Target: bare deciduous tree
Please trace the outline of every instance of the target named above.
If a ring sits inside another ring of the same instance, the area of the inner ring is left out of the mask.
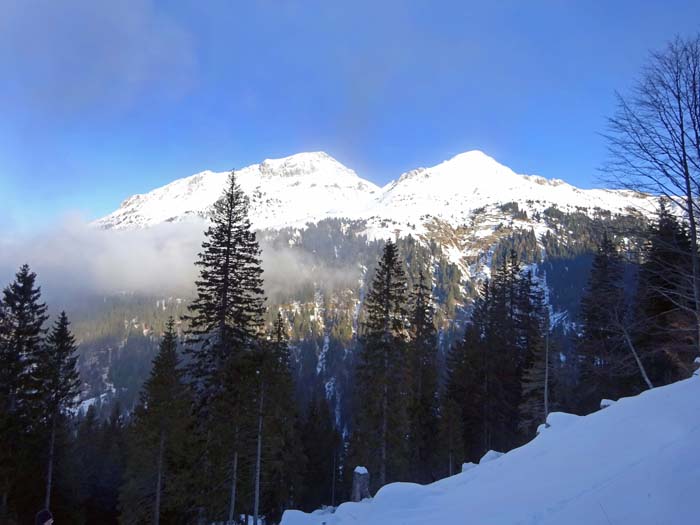
[[[617,184],[631,190],[659,195],[678,206],[688,225],[691,264],[683,280],[688,285],[666,289],[662,292],[680,308],[692,312],[695,322],[695,345],[700,346],[700,257],[698,251],[698,230],[700,218],[700,36],[689,39],[677,38],[662,51],[653,54],[638,83],[628,98],[618,94],[616,114],[609,120],[609,130],[606,136],[609,146],[610,158],[605,170]]]

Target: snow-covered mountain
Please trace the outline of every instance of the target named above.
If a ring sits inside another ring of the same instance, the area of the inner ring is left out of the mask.
[[[436,218],[454,227],[467,223],[477,211],[512,202],[518,203],[520,209],[530,213],[543,210],[552,205],[564,211],[580,210],[590,214],[596,209],[620,213],[629,210],[649,210],[653,207],[649,197],[631,192],[595,189],[583,191],[560,180],[517,174],[481,151],[468,151],[431,168],[418,168],[405,173],[381,189],[323,152],[302,153],[281,159],[270,159],[235,172],[239,183],[251,199],[251,217],[254,227],[273,229],[314,223],[327,218],[343,218],[366,221],[369,237],[393,235],[396,230],[406,233],[423,233],[425,225]],[[177,222],[193,217],[206,217],[211,206],[221,194],[227,178],[227,172],[204,171],[186,178],[180,179],[146,194],[135,195],[125,200],[117,211],[95,222],[99,227],[123,229],[148,227],[164,222]]]
[[[536,524],[540,525],[687,524],[698,522],[698,509],[694,496],[700,483],[700,460],[697,453],[697,444],[700,439],[700,377],[692,378],[623,399],[600,411],[583,417],[559,413],[550,413],[549,424],[533,441],[504,455],[489,452],[478,465],[466,464],[462,473],[424,486],[408,483],[394,483],[382,487],[374,497],[358,503],[344,503],[332,512],[328,509],[309,514],[292,510],[285,512],[281,525],[406,525],[470,523],[484,525]]]
[[[377,207],[391,217],[410,221],[426,215],[432,215],[446,220],[453,225],[465,222],[474,210],[492,205],[514,202],[518,203],[521,209],[528,211],[541,211],[550,205],[555,205],[564,211],[579,208],[589,211],[598,208],[615,212],[623,212],[628,208],[645,209],[649,206],[645,196],[626,191],[595,190],[581,190],[558,179],[547,179],[537,176],[520,175],[480,151],[475,150],[460,154],[432,168],[419,168],[403,174],[384,188],[377,202]]]
[[[251,200],[251,218],[255,228],[276,228],[315,222],[327,217],[352,215],[357,216],[362,214],[364,209],[371,206],[380,190],[377,186],[361,178],[324,152],[298,154],[282,159],[269,159],[262,162],[236,171],[236,179]],[[205,171],[179,180],[145,194],[134,195],[125,200],[117,211],[95,222],[100,227],[124,229],[149,227],[164,222],[178,222],[193,217],[205,217],[213,204],[222,194],[228,176],[227,172]]]
[[[285,311],[294,326],[295,359],[300,364],[296,379],[308,397],[321,386],[334,408],[339,428],[350,421],[352,370],[359,314],[373,268],[381,252],[381,240],[399,235],[399,244],[407,262],[409,276],[423,266],[431,271],[442,354],[459,338],[472,299],[479,293],[480,286],[503,257],[513,250],[544,287],[554,324],[567,328],[574,324],[590,267],[590,258],[603,231],[611,232],[620,244],[632,249],[639,240],[634,234],[646,226],[635,213],[651,211],[655,204],[653,197],[626,191],[581,190],[560,180],[518,174],[480,151],[470,151],[432,167],[413,169],[381,188],[324,153],[303,153],[282,159],[268,160],[236,171],[237,180],[251,200],[251,221],[260,231],[268,306]],[[132,230],[152,228],[162,223],[205,219],[226,185],[228,173],[207,171],[176,181],[145,194],[128,198],[118,210],[94,223],[107,231],[99,232],[121,243],[139,235]],[[97,340],[92,347],[100,377],[109,371],[113,351]],[[136,299],[124,306],[125,327],[148,315]],[[178,234],[192,229],[164,225],[158,235],[171,235],[177,244]],[[95,397],[110,390],[105,382],[97,379],[92,386]],[[130,332],[112,328],[113,335],[127,341]],[[93,323],[82,332],[87,337],[99,330]],[[130,347],[119,353],[140,355]],[[128,376],[121,384],[139,384]],[[196,224],[192,230],[202,232],[204,224]]]

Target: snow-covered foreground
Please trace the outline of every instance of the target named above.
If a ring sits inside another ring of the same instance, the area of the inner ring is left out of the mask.
[[[297,511],[286,511],[282,525],[423,525],[427,523],[441,525],[464,523],[478,525],[544,524],[561,525],[683,524],[700,523],[700,509],[697,498],[700,490],[700,378],[694,377],[675,384],[658,388],[635,397],[625,398],[598,412],[584,418],[555,412],[549,419],[551,426],[526,445],[452,477],[424,486],[407,483],[393,483],[382,488],[372,500],[340,505],[334,514],[307,514]]]

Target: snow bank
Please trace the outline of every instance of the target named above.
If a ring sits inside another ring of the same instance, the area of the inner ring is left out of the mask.
[[[409,525],[471,523],[482,525],[542,524],[559,525],[581,525],[697,523],[699,519],[695,497],[700,486],[700,379],[692,378],[629,398],[625,398],[585,418],[553,413],[548,420],[550,426],[529,444],[456,475],[425,486],[408,483],[396,483],[383,487],[372,500],[340,505],[334,514],[314,515],[290,510],[283,516],[282,525]]]
[[[490,450],[480,459],[479,464],[480,465],[494,460],[499,458],[504,455],[504,453],[492,450]]]

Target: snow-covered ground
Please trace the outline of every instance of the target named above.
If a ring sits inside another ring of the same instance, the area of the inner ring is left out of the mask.
[[[585,417],[556,413],[549,415],[550,426],[531,442],[500,457],[496,457],[462,473],[426,486],[407,483],[393,483],[382,488],[373,499],[357,503],[344,503],[333,514],[326,510],[311,514],[287,510],[281,525],[426,525],[470,524],[479,525],[549,524],[554,525],[656,525],[700,523],[700,508],[695,498],[700,490],[700,377],[693,378],[615,402],[600,411]]]

